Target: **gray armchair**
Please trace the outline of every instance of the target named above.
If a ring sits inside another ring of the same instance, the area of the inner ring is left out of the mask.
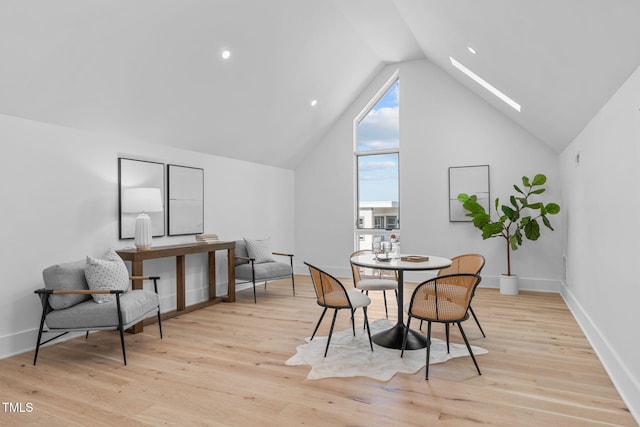
[[[251,282],[253,286],[254,303],[257,302],[256,295],[256,282],[263,281],[266,289],[267,282],[280,279],[291,278],[293,294],[295,297],[295,283],[293,267],[293,254],[277,252],[272,252],[269,245],[268,239],[258,240],[243,239],[236,241],[235,252],[235,271],[236,283],[246,283]],[[273,256],[281,257],[283,259],[289,258],[289,263],[276,260]]]
[[[162,329],[157,284],[159,277],[141,276],[132,277],[129,279],[153,280],[154,291],[142,289],[138,290],[118,289],[90,289],[85,274],[86,260],[51,265],[43,271],[44,287],[34,292],[41,298],[42,311],[33,364],[36,364],[40,346],[56,339],[70,332],[86,332],[87,339],[89,331],[106,330],[119,330],[124,364],[127,365],[124,338],[124,330],[143,320],[149,315],[156,311],[161,339]],[[52,333],[56,335],[42,342],[43,333]],[[128,275],[123,262],[125,278],[127,281]],[[106,276],[108,280],[112,276]]]

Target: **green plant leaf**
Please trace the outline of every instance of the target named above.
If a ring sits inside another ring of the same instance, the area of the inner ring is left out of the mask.
[[[515,233],[514,231],[514,236],[516,237],[516,241],[518,245],[522,245],[523,241],[523,237],[521,232],[520,229],[516,229]]]
[[[526,207],[530,209],[541,209],[544,205],[542,203],[538,202],[536,203],[528,204]]]
[[[511,235],[509,239],[510,246],[512,250],[516,250],[518,249],[518,245],[516,236],[515,235]]]
[[[546,216],[542,216],[542,218],[544,225],[548,228],[553,231],[554,230],[550,222]]]
[[[531,187],[531,185],[528,177],[524,176],[522,178],[523,185],[528,188],[529,187]]]
[[[533,194],[541,194],[545,192],[546,190],[547,189],[541,188],[536,190],[535,190],[530,193]]]
[[[516,191],[524,195],[525,193],[516,185],[513,186]]]
[[[490,217],[488,214],[484,213],[485,214],[476,214],[472,216],[474,226],[480,229],[481,229],[490,222]]]
[[[535,186],[537,186],[545,184],[547,179],[545,175],[543,174],[538,174],[534,177],[532,185]]]
[[[519,208],[519,207],[516,200],[515,196],[511,195],[513,196],[510,196],[510,201],[513,206],[517,209]]]
[[[496,198],[495,201],[495,211],[498,212],[499,206],[499,198]]]
[[[485,225],[481,228],[482,230],[482,235],[483,239],[488,239],[488,238],[500,236],[504,228],[503,223],[499,222],[495,222],[493,223],[489,223]]]
[[[460,193],[457,197],[457,200],[463,203],[470,199],[470,197],[468,194],[464,193]]]
[[[502,212],[504,213],[506,217],[512,221],[516,221],[518,219],[519,215],[518,211],[515,210],[510,208],[509,206],[503,205],[501,208]]]
[[[549,203],[545,206],[546,212],[553,215],[560,212],[560,207],[558,204],[554,203]]]
[[[526,224],[524,228],[525,235],[528,239],[533,241],[537,240],[540,236],[540,230],[538,222],[534,219],[533,219]]]

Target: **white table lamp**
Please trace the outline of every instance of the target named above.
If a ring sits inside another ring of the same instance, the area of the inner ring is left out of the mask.
[[[160,212],[163,210],[161,192],[159,188],[133,188],[124,190],[122,202],[122,211],[126,213],[138,213],[135,225],[135,245],[138,250],[148,250],[152,244],[152,238],[151,219],[147,213],[152,212]]]

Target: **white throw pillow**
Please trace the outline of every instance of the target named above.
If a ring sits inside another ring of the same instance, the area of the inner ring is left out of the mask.
[[[269,238],[258,240],[253,240],[244,238],[247,247],[247,251],[249,258],[254,258],[256,263],[272,262],[276,260],[272,257],[272,251],[270,245],[270,240]]]
[[[90,290],[101,290],[105,289],[114,290],[121,290],[128,291],[130,284],[128,270],[124,262],[117,253],[113,249],[109,249],[101,258],[95,258],[87,256],[85,271],[85,275]],[[115,300],[115,295],[111,294],[92,294],[94,301],[98,303],[102,303]]]

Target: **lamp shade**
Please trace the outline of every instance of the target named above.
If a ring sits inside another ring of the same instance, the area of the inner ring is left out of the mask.
[[[126,190],[125,188],[122,199],[122,212],[129,213],[154,212],[161,212],[163,209],[161,196],[161,192],[159,188],[131,188]]]

